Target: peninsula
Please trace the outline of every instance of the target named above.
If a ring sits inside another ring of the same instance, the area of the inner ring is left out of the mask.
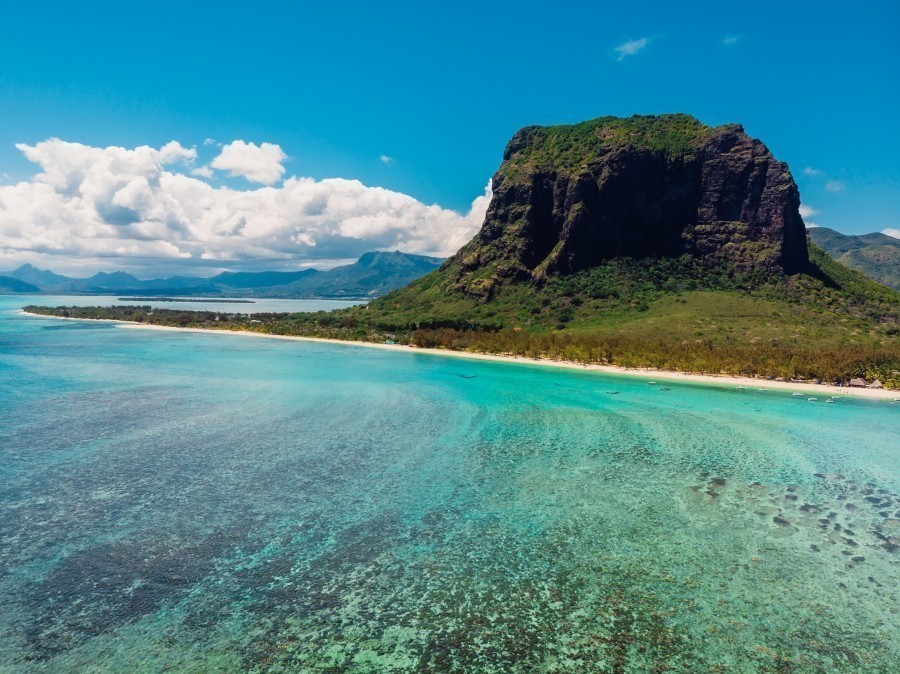
[[[493,181],[493,197],[480,232],[455,255],[429,274],[362,307],[308,314],[233,314],[163,310],[146,307],[27,307],[28,312],[67,317],[110,319],[165,326],[252,331],[261,333],[398,344],[633,368],[841,383],[857,377],[877,379],[888,388],[900,388],[900,294],[838,263],[809,241],[799,212],[800,194],[787,166],[738,125],[709,127],[684,114],[622,118],[604,117],[576,125],[522,128],[509,142]]]

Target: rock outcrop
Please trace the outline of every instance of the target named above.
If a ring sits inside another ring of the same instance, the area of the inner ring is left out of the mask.
[[[675,257],[688,254],[713,262],[730,262],[742,271],[759,270],[775,274],[790,274],[804,269],[808,263],[807,240],[799,209],[799,192],[786,164],[777,160],[762,142],[748,136],[738,124],[711,128],[686,115],[665,115],[657,117],[603,118],[571,126],[527,127],[515,134],[506,147],[503,163],[493,178],[493,197],[480,233],[444,265],[457,273],[457,289],[482,295],[498,283],[529,279],[538,282],[552,273],[573,273],[617,257]]]

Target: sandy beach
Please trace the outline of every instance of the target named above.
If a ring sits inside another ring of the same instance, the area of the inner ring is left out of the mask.
[[[686,382],[719,386],[745,387],[749,391],[789,391],[811,396],[832,396],[877,399],[889,401],[900,400],[900,391],[880,389],[841,387],[805,382],[779,381],[740,376],[700,374],[656,370],[645,368],[625,368],[611,365],[585,364],[554,359],[537,359],[518,356],[415,347],[404,345],[342,340],[314,337],[279,335],[248,331],[198,328],[186,328],[152,325],[108,319],[85,319],[49,316],[20,311],[19,313],[35,317],[62,320],[97,320],[114,323],[125,329],[189,332],[248,336],[272,339],[292,340],[389,350],[399,352],[505,363],[514,363],[635,377],[651,381]]]

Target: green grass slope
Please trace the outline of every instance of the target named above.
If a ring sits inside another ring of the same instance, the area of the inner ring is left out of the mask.
[[[747,307],[750,323],[758,323],[760,306],[789,306],[791,311],[781,316],[772,308],[772,317],[780,320],[769,332],[794,333],[790,326],[812,323],[833,327],[832,336],[885,335],[900,319],[900,294],[836,263],[814,245],[809,250],[814,262],[807,274],[770,278],[743,274],[726,265],[711,267],[688,255],[677,259],[614,260],[577,274],[552,276],[543,284],[522,283],[500,284],[492,295],[485,297],[462,293],[455,284],[456,272],[452,262],[424,277],[371,303],[365,311],[367,321],[386,327],[405,328],[424,325],[487,328],[519,328],[527,331],[609,329],[623,321],[642,322],[650,315],[661,317],[688,304],[700,316],[716,316],[721,310],[724,297],[733,315],[737,305]],[[681,335],[676,325],[668,327],[672,335]]]
[[[693,258],[638,260],[621,259],[569,276],[554,276],[541,286],[525,283],[501,285],[490,298],[468,296],[455,289],[453,263],[350,314],[376,333],[393,332],[412,335],[410,340],[421,345],[557,357],[583,361],[684,370],[838,380],[851,375],[900,379],[900,313],[900,294],[836,262],[815,246],[810,246],[811,266],[806,274],[768,278],[742,274],[727,266],[709,267]]]

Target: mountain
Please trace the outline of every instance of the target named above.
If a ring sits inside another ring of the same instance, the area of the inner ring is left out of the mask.
[[[439,267],[444,259],[415,255],[396,252],[373,252],[362,255],[355,263],[308,275],[287,285],[284,289],[273,289],[269,294],[285,292],[298,296],[341,297],[376,297],[403,286]]]
[[[70,283],[73,280],[68,277],[56,274],[48,270],[40,270],[29,264],[25,264],[14,271],[7,274],[8,276],[13,278],[43,289],[50,289],[54,287]]]
[[[605,117],[575,125],[523,128],[507,144],[501,166],[493,178],[493,196],[480,232],[437,271],[370,306],[385,316],[414,319],[424,314],[438,320],[483,317],[503,323],[547,324],[555,313],[592,320],[610,306],[610,299],[645,304],[659,273],[672,289],[747,285],[812,271],[804,225],[799,214],[799,192],[786,164],[775,159],[764,143],[748,136],[739,125],[705,126],[691,116],[680,114],[623,118]],[[516,305],[524,289],[533,297],[546,295],[549,303],[525,317]]]
[[[515,134],[493,179],[493,197],[480,232],[437,270],[350,313],[377,333],[409,334],[414,343],[677,369],[833,377],[863,367],[864,357],[900,371],[900,295],[837,263],[808,241],[799,211],[799,192],[787,166],[737,125],[709,127],[686,115],[601,119],[569,126],[528,127]]]
[[[323,271],[308,269],[292,272],[225,272],[210,278],[180,276],[163,279],[141,280],[124,272],[98,273],[86,279],[71,278],[36,268],[27,264],[8,274],[9,282],[0,285],[0,292],[41,292],[53,294],[123,294],[147,296],[169,294],[184,296],[237,296],[295,298],[364,298],[375,297],[403,286],[438,267],[443,260],[438,258],[395,252],[367,252],[354,263]],[[12,290],[10,284],[13,280],[24,285],[28,290]]]
[[[0,276],[0,293],[26,293],[30,294],[35,293],[39,293],[40,289],[34,285],[9,276]]]
[[[805,232],[799,213],[799,192],[785,164],[775,160],[762,142],[749,138],[737,124],[711,129],[685,114],[658,117],[604,118],[572,126],[525,127],[506,146],[503,163],[493,179],[494,196],[480,234],[453,258],[459,281],[468,292],[489,293],[492,286],[510,280],[538,280],[552,273],[574,273],[613,258],[677,257],[686,253],[712,262],[729,261],[739,268],[794,272],[808,263]]]
[[[900,240],[882,233],[875,233],[860,235],[848,235],[823,227],[815,227],[808,230],[809,239],[839,262],[879,282],[896,290],[900,290]]]
[[[294,272],[225,272],[207,280],[211,285],[237,289],[264,289],[287,286],[305,277],[319,273],[316,269],[307,269]]]

